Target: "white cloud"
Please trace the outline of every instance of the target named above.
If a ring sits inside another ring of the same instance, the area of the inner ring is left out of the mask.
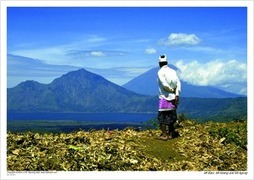
[[[177,33],[172,33],[166,38],[168,39],[164,39],[159,42],[160,44],[168,46],[172,46],[189,45],[196,45],[200,43],[201,39],[194,34]]]
[[[247,87],[242,87],[244,88],[240,89],[239,94],[242,94],[247,95]]]
[[[214,60],[203,64],[196,61],[188,62],[190,63],[184,63],[183,61],[179,61],[175,64],[180,71],[179,76],[182,80],[194,85],[207,86],[213,86],[232,92],[242,94],[246,94],[247,78],[247,66],[245,63],[241,63],[235,60],[230,60],[226,62],[217,60]]]
[[[52,62],[55,64],[59,64],[63,63],[64,59],[66,59],[64,53],[65,50],[61,47],[51,47],[47,48],[32,49],[22,50],[18,50],[10,52],[7,53],[13,54],[18,56],[29,57],[35,59],[43,59],[44,62],[50,64],[52,64]]]
[[[94,35],[90,37],[89,38],[84,40],[86,42],[92,43],[105,42],[106,40],[106,38],[97,36],[95,35]]]
[[[106,38],[94,35],[80,35],[82,36],[78,39],[80,40],[75,40],[76,38],[71,42],[63,44],[57,44],[50,46],[45,46],[37,47],[38,45],[34,47],[32,47],[25,49],[23,48],[15,50],[10,51],[7,53],[21,56],[28,57],[36,59],[42,59],[45,63],[49,64],[70,65],[80,65],[76,63],[78,61],[71,61],[69,56],[66,56],[66,53],[73,50],[78,50],[80,51],[84,49],[88,49],[87,54],[85,54],[87,57],[92,56],[105,56],[105,52],[104,54],[103,51],[100,52],[97,47],[99,47],[103,44],[107,43],[107,39]]]
[[[99,57],[106,56],[102,51],[92,51],[90,54],[93,56]]]
[[[145,50],[145,53],[148,54],[155,54],[157,52],[156,49],[152,48],[149,48]]]

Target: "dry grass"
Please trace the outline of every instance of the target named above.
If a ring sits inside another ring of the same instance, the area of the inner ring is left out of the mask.
[[[97,170],[102,171],[159,171],[163,170],[168,171],[228,171],[243,171],[247,170],[247,149],[245,148],[247,135],[247,122],[221,123],[213,123],[199,124],[192,121],[184,121],[179,129],[180,137],[166,141],[155,139],[161,134],[159,130],[136,131],[129,129],[118,131],[119,130],[109,131],[104,130],[96,131],[79,131],[66,134],[64,133],[57,134],[47,133],[14,133],[8,132],[7,141],[7,167],[9,171],[47,171],[51,170],[62,171],[93,171]]]

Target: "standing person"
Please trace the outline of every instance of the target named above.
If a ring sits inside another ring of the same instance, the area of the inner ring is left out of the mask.
[[[158,119],[162,133],[159,139],[164,140],[166,140],[170,138],[173,138],[175,132],[174,123],[175,123],[177,119],[177,115],[176,110],[179,103],[179,96],[181,89],[181,84],[179,79],[175,70],[171,69],[168,65],[167,56],[164,54],[159,57],[159,64],[160,68],[158,72],[158,76],[159,96],[159,104],[158,115]],[[167,127],[168,129],[168,134],[167,131]]]

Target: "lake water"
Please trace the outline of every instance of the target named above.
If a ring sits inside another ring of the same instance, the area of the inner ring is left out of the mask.
[[[127,127],[131,127],[139,129],[143,129],[147,128],[147,121],[157,118],[157,114],[133,113],[7,113],[7,130],[13,132],[24,132],[28,131],[39,132],[68,132],[80,130],[88,130],[97,129],[95,130],[104,129],[111,129],[109,130],[117,129],[121,130]]]

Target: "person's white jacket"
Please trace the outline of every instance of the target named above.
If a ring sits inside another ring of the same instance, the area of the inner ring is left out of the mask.
[[[169,101],[172,100],[174,100],[177,95],[178,97],[181,91],[181,83],[179,79],[175,70],[167,66],[169,65],[164,65],[163,68],[162,66],[158,72],[158,79],[159,93],[159,97],[160,99],[163,98]]]

